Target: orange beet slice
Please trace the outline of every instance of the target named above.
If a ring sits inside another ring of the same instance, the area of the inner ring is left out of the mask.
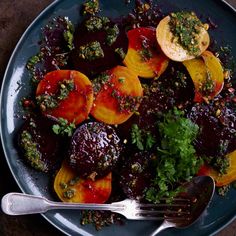
[[[57,118],[61,117],[71,122],[75,122],[75,124],[79,124],[87,118],[92,106],[93,100],[93,93],[92,84],[88,78],[83,74],[77,71],[71,70],[58,70],[47,73],[38,85],[36,92],[36,96],[43,95],[48,95],[53,96],[57,93],[60,88],[60,82],[67,80],[73,80],[74,86],[73,90],[69,92],[68,96],[64,99],[59,101],[57,106],[55,108],[51,108],[43,109],[42,111],[45,115]]]
[[[86,179],[78,178],[76,172],[71,168],[69,166],[65,161],[61,167],[55,178],[54,183],[54,189],[56,193],[60,200],[64,202],[85,203],[103,203],[107,201],[111,193],[112,186],[111,184],[112,180],[112,176],[111,172],[103,178],[93,181],[90,179]]]
[[[202,102],[207,99],[207,100],[211,100],[212,99],[220,93],[223,87],[224,83],[224,79],[223,68],[221,64],[219,58],[215,57],[213,53],[209,51],[205,51],[201,56],[201,58],[191,59],[193,60],[188,60],[183,62],[184,65],[188,71],[193,81],[195,88],[195,96],[194,101],[197,102]],[[207,94],[203,94],[203,88],[205,83],[209,83],[209,81],[211,82],[214,87],[212,91]]]
[[[198,175],[208,175],[212,177],[215,180],[216,186],[221,187],[229,184],[236,180],[236,150],[232,152],[228,154],[227,154],[225,158],[229,158],[229,162],[230,164],[227,174],[221,175],[216,171],[212,168],[207,166],[203,166],[200,170]]]
[[[168,58],[163,54],[158,45],[156,39],[156,32],[154,28],[142,27],[143,28],[138,28],[128,31],[128,36],[129,42],[128,51],[125,58],[123,62],[126,66],[136,73],[141,77],[146,78],[151,78],[158,77],[164,72],[168,65]]]
[[[106,72],[109,77],[108,81],[102,87],[95,96],[94,104],[91,110],[92,116],[99,121],[109,124],[120,124],[124,122],[129,119],[138,107],[140,103],[140,99],[143,94],[143,90],[140,82],[138,78],[137,74],[130,69],[126,67],[122,66],[118,66]]]

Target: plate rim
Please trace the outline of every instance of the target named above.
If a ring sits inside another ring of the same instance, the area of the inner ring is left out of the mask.
[[[2,108],[3,104],[3,88],[7,80],[7,76],[9,72],[12,63],[18,49],[25,37],[30,31],[33,25],[43,17],[50,9],[62,1],[60,0],[54,0],[54,1],[46,6],[33,20],[27,27],[23,33],[20,37],[12,52],[10,57],[8,60],[7,67],[6,65],[5,70],[1,84],[0,99],[0,121],[2,121],[3,117]],[[26,193],[23,188],[19,181],[14,173],[12,166],[11,167],[9,159],[7,156],[6,146],[4,145],[3,128],[2,122],[0,122],[0,136],[3,153],[9,169],[10,169],[11,174],[20,190],[24,193]],[[67,232],[61,227],[52,221],[45,213],[41,213],[40,215],[48,222],[54,227],[66,235],[72,235]],[[236,14],[236,8],[230,4],[230,3],[225,0],[213,0],[218,3],[216,4],[221,4],[229,10]],[[235,220],[236,220],[236,211],[235,213],[231,219],[221,226],[209,235],[215,235],[218,233],[230,224]],[[78,235],[85,236],[85,233],[84,235],[79,233],[78,234]],[[86,236],[91,235],[90,233],[87,233]]]

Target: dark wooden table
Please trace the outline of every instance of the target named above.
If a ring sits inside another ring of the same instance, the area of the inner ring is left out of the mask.
[[[30,23],[52,0],[0,0],[0,80],[1,82],[9,58],[17,42],[26,28]],[[58,231],[39,215],[14,217],[5,215],[0,211],[0,236],[40,236],[63,235]],[[0,198],[6,193],[19,190],[9,170],[2,152],[2,148],[0,145]],[[218,236],[236,236],[236,222],[233,222],[218,234]],[[229,0],[227,1],[236,7],[236,0]]]

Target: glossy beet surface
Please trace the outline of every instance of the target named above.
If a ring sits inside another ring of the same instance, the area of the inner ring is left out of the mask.
[[[79,175],[80,176],[93,179],[104,176],[110,172],[116,165],[117,162],[120,155],[121,148],[120,144],[120,140],[115,131],[112,127],[101,123],[94,122],[90,122],[79,127],[74,134],[72,138],[70,147],[69,152],[69,162],[70,166],[77,170]]]
[[[206,105],[207,104],[202,104],[193,106],[189,115],[190,119],[201,127],[201,131],[195,143],[196,149],[199,155],[205,155],[215,157],[225,155],[235,150],[236,144],[235,131],[236,133],[236,117],[235,112],[231,109],[226,107],[217,109],[210,104]]]

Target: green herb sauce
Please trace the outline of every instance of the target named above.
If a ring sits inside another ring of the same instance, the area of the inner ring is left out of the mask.
[[[72,80],[63,80],[58,83],[58,90],[56,94],[48,95],[50,94],[43,94],[36,96],[36,99],[37,103],[42,111],[46,111],[48,109],[54,109],[58,107],[60,101],[65,100],[68,96],[71,91],[73,91],[74,87],[74,81]]]
[[[110,22],[109,18],[105,17],[103,17],[93,16],[89,18],[85,23],[85,27],[86,27],[88,32],[95,32],[100,30],[104,28],[107,24],[108,23]]]
[[[74,32],[74,27],[70,20],[66,17],[65,16],[66,25],[66,29],[63,34],[64,38],[65,39],[67,43],[67,47],[71,50],[74,49],[73,39],[74,37],[73,38]]]
[[[153,56],[153,55],[150,49],[148,48],[143,48],[143,49],[138,51],[138,52],[142,58],[143,61],[147,61],[151,59]]]
[[[80,46],[79,51],[79,57],[86,60],[91,61],[104,57],[104,53],[102,48],[101,47],[100,43],[98,41],[95,41],[88,43],[82,46]]]
[[[98,93],[101,89],[107,82],[110,78],[110,76],[108,74],[104,73],[102,73],[93,80],[93,89],[94,93]]]
[[[215,89],[215,81],[212,80],[210,75],[208,74],[207,78],[206,79],[201,85],[199,89],[204,96],[207,96],[212,93]]]
[[[194,12],[185,12],[181,11],[183,12],[172,13],[170,16],[170,20],[169,22],[170,30],[174,36],[173,40],[177,39],[177,43],[179,43],[182,47],[188,51],[190,55],[198,55],[200,51],[200,49],[198,43],[198,39],[201,28],[203,28],[204,27],[200,20],[197,17]]]
[[[90,0],[86,1],[83,5],[83,14],[89,14],[94,15],[99,12],[100,8],[99,10],[99,0]]]
[[[20,139],[20,144],[24,151],[24,156],[28,161],[32,167],[38,170],[42,171],[46,171],[47,169],[47,168],[44,163],[44,162],[41,161],[41,154],[37,147],[38,144],[34,142],[32,136],[29,132],[25,131],[24,130],[21,134]]]
[[[116,48],[115,51],[120,57],[123,61],[124,60],[126,55],[123,49],[121,48]]]
[[[116,41],[119,34],[119,28],[117,24],[116,24],[112,27],[107,27],[106,30],[107,35],[106,39],[106,43],[110,46]]]

